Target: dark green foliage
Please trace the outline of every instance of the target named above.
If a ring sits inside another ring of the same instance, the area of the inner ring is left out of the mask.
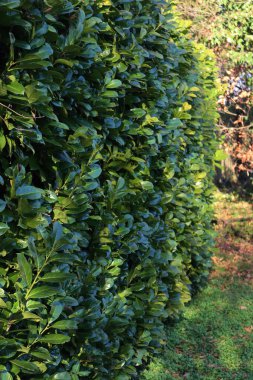
[[[210,217],[212,158],[215,145],[214,138],[215,101],[213,61],[204,50],[186,41],[184,32],[173,20],[169,5],[162,1],[108,1],[26,0],[0,1],[1,43],[1,76],[0,99],[1,124],[0,229],[1,238],[0,265],[1,280],[0,301],[1,314],[0,369],[2,379],[128,379],[136,374],[136,367],[151,353],[158,350],[163,332],[163,322],[169,317],[176,317],[190,298],[190,292],[202,287],[208,275],[212,245]]]

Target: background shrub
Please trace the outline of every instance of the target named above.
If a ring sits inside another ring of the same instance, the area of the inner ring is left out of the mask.
[[[1,42],[0,123],[1,174],[0,225],[1,242],[0,261],[0,323],[2,336],[0,343],[1,379],[129,379],[136,374],[136,369],[149,354],[158,350],[161,342],[164,322],[168,317],[176,317],[190,298],[192,292],[202,287],[208,275],[212,245],[210,217],[212,157],[215,146],[213,125],[215,116],[214,64],[209,52],[188,42],[183,28],[172,17],[170,3],[154,1],[132,1],[0,0]]]
[[[191,21],[191,35],[198,41],[203,43],[214,51],[218,65],[220,69],[221,91],[218,107],[220,114],[219,126],[218,131],[223,140],[222,148],[226,151],[227,157],[222,163],[221,170],[217,173],[216,182],[218,186],[236,190],[242,194],[251,194],[253,187],[252,175],[253,171],[253,162],[252,109],[252,75],[253,55],[252,51],[253,41],[253,6],[252,1],[224,0],[188,0],[183,2],[177,1],[177,8],[185,19]]]
[[[239,64],[249,66],[253,66],[253,55],[252,51],[253,45],[253,5],[251,0],[242,1],[234,0],[230,1],[226,0],[219,0],[218,3],[219,7],[219,11],[212,26],[211,46],[217,47],[219,51],[222,59],[228,61],[230,68],[232,62],[234,66]]]
[[[221,185],[229,185],[243,193],[251,193],[253,189],[252,175],[253,171],[253,139],[252,128],[253,114],[252,79],[253,55],[252,51],[253,43],[253,5],[251,1],[234,1],[220,0],[220,11],[215,21],[212,26],[212,36],[210,40],[212,46],[216,52],[221,69],[221,76],[224,88],[224,96],[220,98],[219,105],[220,115],[220,133],[224,140],[223,146],[229,156],[225,161],[222,168],[222,175],[219,181]]]
[[[192,35],[199,41],[204,43],[210,47],[215,48],[218,60],[225,64],[228,69],[232,65],[241,65],[252,66],[253,62],[253,55],[252,51],[253,43],[252,31],[253,19],[253,5],[251,0],[244,1],[232,0],[186,0],[185,2],[177,1],[177,8],[183,16],[184,19],[192,21],[191,30]]]

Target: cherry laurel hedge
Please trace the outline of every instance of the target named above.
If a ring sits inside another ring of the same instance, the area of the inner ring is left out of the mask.
[[[90,0],[0,0],[1,71],[0,92],[0,236],[0,379],[105,379],[122,380],[134,378],[137,370],[150,354],[159,351],[165,321],[177,316],[196,290],[203,286],[208,275],[212,248],[210,179],[213,171],[215,100],[215,69],[210,53],[188,41],[185,30],[172,18],[170,2],[151,0],[94,1]]]

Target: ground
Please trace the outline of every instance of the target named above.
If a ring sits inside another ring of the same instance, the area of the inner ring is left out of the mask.
[[[175,326],[167,329],[167,347],[162,356],[154,361],[146,371],[142,380],[232,380],[253,380],[253,211],[252,202],[239,200],[236,196],[224,194],[217,192],[215,206],[217,221],[217,247],[214,259],[214,269],[211,275],[209,285],[186,309],[185,318]]]

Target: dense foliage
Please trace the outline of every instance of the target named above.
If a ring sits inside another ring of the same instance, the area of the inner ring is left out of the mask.
[[[0,230],[1,240],[0,263],[0,330],[0,379],[115,379],[122,380],[131,378],[148,354],[158,349],[162,337],[164,320],[177,316],[194,291],[202,287],[208,275],[212,245],[210,217],[212,157],[215,146],[213,125],[215,116],[214,64],[209,52],[187,41],[184,30],[173,19],[169,4],[162,1],[134,1],[0,0],[1,42],[0,123],[0,171]]]

